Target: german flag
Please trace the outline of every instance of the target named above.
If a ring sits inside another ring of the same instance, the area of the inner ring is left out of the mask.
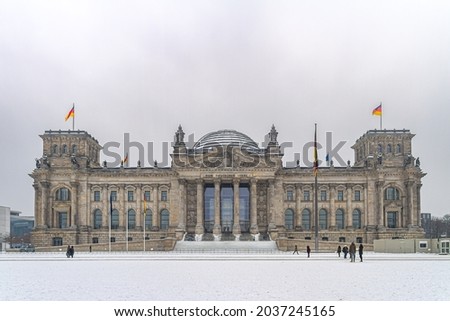
[[[75,107],[73,106],[66,116],[65,119],[66,122],[69,118],[74,118],[75,114]]]
[[[375,108],[372,112],[372,115],[378,116],[382,116],[382,105],[380,104],[379,106]]]

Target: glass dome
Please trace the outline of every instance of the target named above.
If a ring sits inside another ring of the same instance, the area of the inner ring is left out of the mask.
[[[233,130],[225,130],[221,130],[209,133],[205,135],[197,141],[197,143],[193,147],[194,152],[201,152],[206,151],[210,148],[215,147],[221,147],[234,146],[239,147],[247,151],[252,152],[259,152],[260,150],[257,143],[253,141],[250,137],[240,132]]]

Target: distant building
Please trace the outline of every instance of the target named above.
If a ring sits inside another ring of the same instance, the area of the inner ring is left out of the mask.
[[[34,226],[34,216],[29,216],[19,215],[22,213],[18,211],[11,211],[10,222],[10,235],[16,238],[20,238],[23,237],[27,235],[31,235],[32,230]]]
[[[432,222],[431,213],[421,213],[421,225],[424,230],[425,234],[425,238],[429,238],[431,237],[432,229]]]
[[[86,131],[46,131],[41,137],[43,141],[43,154],[36,162],[36,169],[29,175],[34,179],[36,224],[33,233],[33,243],[37,246],[60,246],[70,244],[89,244],[131,241],[171,238],[175,240],[187,239],[200,241],[241,240],[314,239],[316,214],[320,241],[373,243],[375,239],[410,238],[422,238],[424,233],[421,227],[420,197],[422,173],[419,159],[412,155],[412,133],[408,130],[369,130],[352,147],[355,153],[354,165],[321,167],[318,176],[318,214],[314,210],[314,177],[312,168],[299,166],[291,168],[283,167],[283,155],[277,140],[278,133],[272,125],[267,146],[261,147],[247,135],[234,130],[220,130],[206,134],[191,147],[187,147],[184,141],[184,133],[181,126],[176,130],[170,167],[144,166],[139,163],[112,168],[100,163],[100,151],[102,146]],[[109,225],[112,231],[109,240]]]

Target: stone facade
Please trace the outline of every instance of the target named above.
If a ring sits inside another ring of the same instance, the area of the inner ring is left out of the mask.
[[[43,135],[43,156],[36,160],[36,168],[30,176],[34,179],[35,197],[35,227],[33,231],[34,246],[48,246],[106,244],[110,238],[115,243],[162,239],[187,240],[307,240],[315,238],[314,199],[315,187],[313,169],[299,166],[292,168],[283,167],[281,150],[277,140],[277,131],[272,126],[266,148],[261,148],[248,136],[234,130],[222,130],[204,135],[191,149],[184,143],[184,133],[181,127],[175,132],[171,167],[141,167],[139,163],[134,167],[109,167],[106,163],[100,164],[100,144],[86,131],[46,131]],[[370,130],[354,143],[355,161],[353,166],[337,167],[333,165],[319,168],[317,189],[318,205],[318,237],[321,242],[356,242],[373,243],[374,239],[413,238],[423,237],[423,230],[420,226],[420,197],[421,179],[425,174],[421,171],[419,159],[412,156],[412,134],[407,130]]]

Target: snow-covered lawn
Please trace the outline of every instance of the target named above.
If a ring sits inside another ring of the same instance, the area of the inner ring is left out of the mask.
[[[153,253],[130,252],[126,253],[75,253],[74,259],[67,259],[63,253],[0,253],[0,301],[40,300],[45,301],[197,301],[275,301],[279,300],[288,301],[439,301],[450,300],[450,257],[431,254],[384,254],[369,252],[364,254],[364,262],[351,263],[333,253],[317,254],[313,252],[311,258],[306,258],[306,254],[294,255],[287,253],[189,253],[182,252]]]

